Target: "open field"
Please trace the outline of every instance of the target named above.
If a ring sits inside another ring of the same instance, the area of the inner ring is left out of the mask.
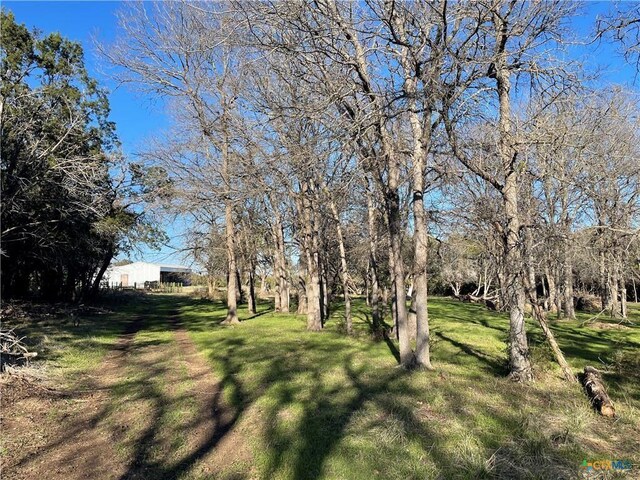
[[[407,372],[397,367],[394,343],[369,339],[366,306],[356,302],[355,337],[347,338],[341,332],[338,310],[322,333],[310,333],[302,316],[274,314],[265,303],[252,318],[242,309],[239,316],[246,321],[237,326],[220,326],[226,312],[223,305],[184,296],[146,295],[111,306],[113,313],[84,316],[75,322],[58,318],[42,319],[19,326],[41,353],[40,368],[33,369],[42,379],[33,383],[3,378],[3,478],[274,478],[291,479],[520,478],[559,479],[580,477],[582,460],[630,460],[635,465],[630,473],[607,472],[607,478],[637,478],[640,467],[640,305],[631,305],[630,324],[619,326],[600,318],[598,323],[580,325],[585,319],[551,322],[559,342],[576,373],[588,364],[607,370],[604,377],[619,415],[612,421],[593,413],[581,388],[564,384],[538,329],[529,325],[537,382],[520,386],[505,379],[507,320],[504,314],[489,312],[480,306],[439,298],[430,300],[434,372]]]

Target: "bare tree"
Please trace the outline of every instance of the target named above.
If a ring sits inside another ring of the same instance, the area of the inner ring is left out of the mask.
[[[205,193],[192,182],[190,190],[200,190],[195,197],[204,195],[221,200],[224,206],[228,271],[227,300],[228,313],[225,323],[237,323],[236,276],[237,267],[235,230],[236,224],[233,213],[235,188],[232,167],[234,151],[234,121],[237,114],[242,82],[241,67],[244,63],[240,51],[234,48],[239,23],[220,2],[207,11],[191,6],[186,2],[148,3],[129,4],[119,17],[121,35],[113,45],[100,47],[101,54],[113,65],[120,67],[114,75],[122,82],[133,83],[166,99],[176,105],[176,113],[184,134],[191,134],[189,149],[177,151],[171,163],[181,174],[188,170],[190,160],[197,173],[189,176],[203,185],[211,185],[211,175],[217,178],[216,188]]]

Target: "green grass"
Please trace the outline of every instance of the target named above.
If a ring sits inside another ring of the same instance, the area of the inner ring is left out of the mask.
[[[602,367],[601,359],[616,371],[605,376],[620,416],[615,424],[593,413],[579,387],[564,384],[537,327],[532,322],[529,328],[538,381],[530,385],[516,385],[505,379],[507,319],[504,314],[489,312],[480,306],[439,298],[430,301],[434,372],[405,372],[399,368],[387,343],[368,340],[366,308],[362,303],[356,304],[356,338],[347,338],[340,333],[339,311],[321,333],[306,332],[304,317],[268,313],[265,305],[255,319],[242,312],[243,324],[231,327],[220,326],[225,308],[202,301],[182,306],[183,321],[200,349],[206,354],[225,387],[226,399],[237,408],[250,437],[256,461],[252,474],[260,478],[537,478],[570,478],[578,473],[578,466],[584,458],[631,458],[638,464],[640,417],[640,388],[633,362],[640,350],[640,328],[601,330],[580,326],[580,321],[551,322],[560,344],[576,371],[588,364]],[[631,313],[636,324],[640,319],[640,310],[636,305]]]
[[[581,324],[590,317],[582,314],[577,321],[550,321],[559,343],[576,373],[587,364],[606,369],[605,379],[619,415],[615,421],[594,414],[579,386],[565,384],[538,327],[529,320],[529,334],[537,382],[521,386],[505,379],[507,316],[478,306],[441,298],[430,299],[433,372],[407,372],[397,367],[393,342],[376,342],[369,337],[369,311],[362,301],[354,302],[355,336],[343,335],[339,305],[322,333],[307,333],[305,317],[271,312],[269,304],[260,304],[257,316],[240,309],[241,325],[223,327],[224,305],[182,296],[149,295],[110,305],[115,313],[81,318],[77,327],[68,319],[41,320],[20,326],[64,380],[72,381],[79,373],[94,370],[133,317],[144,314],[146,322],[131,346],[136,353],[148,347],[159,356],[135,354],[111,392],[104,416],[109,429],[123,432],[113,442],[122,460],[136,458],[141,472],[154,478],[207,478],[198,462],[214,444],[192,453],[186,443],[189,420],[199,414],[189,395],[191,383],[180,367],[180,355],[167,324],[167,314],[179,308],[182,323],[222,384],[225,400],[233,412],[232,428],[223,435],[236,437],[252,453],[235,461],[231,454],[220,478],[337,479],[576,478],[582,459],[633,460],[636,475],[640,464],[640,305],[630,306],[632,324],[623,329],[603,329]]]

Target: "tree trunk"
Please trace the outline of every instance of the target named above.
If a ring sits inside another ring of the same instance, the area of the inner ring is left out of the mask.
[[[611,317],[619,317],[621,309],[620,305],[619,296],[618,285],[619,281],[618,278],[617,271],[613,270],[615,271],[609,276],[608,281],[608,289],[610,293],[611,303]]]
[[[234,240],[234,227],[232,207],[231,203],[227,200],[225,208],[226,242],[228,264],[227,299],[227,307],[228,311],[224,323],[229,324],[239,323],[237,312],[237,279],[236,275],[237,269]]]
[[[517,151],[513,146],[511,130],[510,75],[506,52],[502,50],[497,53],[495,64],[495,73],[496,85],[499,102],[499,139],[498,152],[505,174],[505,181],[502,191],[506,221],[505,242],[505,279],[510,311],[509,356],[510,377],[517,381],[529,381],[533,379],[524,316],[525,299],[526,295],[522,280],[523,268],[520,233],[520,223],[518,181]],[[498,43],[503,50],[506,44],[506,27],[503,19],[494,12],[494,23],[496,30]]]
[[[431,147],[431,126],[433,110],[433,106],[428,100],[425,110],[422,114],[425,123],[420,121],[417,102],[417,93],[418,72],[414,72],[408,47],[401,47],[401,63],[405,78],[403,87],[407,95],[409,121],[411,126],[413,145],[411,158],[412,162],[411,176],[412,180],[412,210],[414,222],[414,240],[413,249],[414,253],[413,276],[415,296],[416,346],[415,357],[410,359],[419,368],[433,369],[430,359],[428,303],[428,243],[427,220],[424,205],[424,193],[426,186],[425,178],[426,172],[427,156]],[[405,29],[398,19],[395,26],[403,39],[405,35]],[[432,67],[439,75],[438,66],[438,56],[432,59]]]
[[[410,305],[408,311],[407,318],[409,337],[412,342],[417,339],[417,327],[416,304],[416,290],[413,288],[413,292],[410,286],[410,299],[411,297]]]
[[[329,318],[329,297],[328,282],[326,264],[322,261],[320,263],[320,296],[321,304],[320,302],[322,326],[325,325]]]
[[[214,298],[215,292],[215,280],[214,276],[209,274],[207,277],[207,289],[209,298]]]
[[[231,184],[229,170],[229,142],[227,136],[226,127],[223,129],[225,138],[222,144],[222,179],[227,192],[224,200],[225,210],[225,225],[226,247],[228,269],[227,296],[227,315],[224,324],[232,324],[239,323],[237,312],[237,279],[236,275],[237,269],[237,264],[235,248],[235,224],[233,214],[233,207],[231,195]]]
[[[545,267],[545,276],[547,281],[548,289],[548,310],[551,312],[557,312],[556,297],[556,285],[554,275],[550,271],[547,264]]]
[[[483,300],[488,300],[488,294],[490,290],[492,283],[492,279],[488,277],[487,273],[485,273],[485,278],[484,289],[482,297]]]
[[[549,298],[546,281],[545,280],[546,276],[543,276],[541,283],[543,300],[543,308],[547,313],[550,309]],[[545,266],[545,270],[546,272],[546,268]]]
[[[249,276],[248,295],[248,309],[251,314],[256,314],[256,308],[255,285],[255,267],[253,263],[254,262],[250,262],[248,276]]]
[[[532,309],[535,304],[537,304],[537,297],[536,276],[535,261],[533,251],[533,240],[531,231],[528,227],[524,232],[525,238],[525,246],[524,244],[526,259],[526,266],[527,284],[529,285],[528,292],[529,299]]]
[[[306,258],[308,277],[306,284],[307,316],[307,329],[313,331],[317,331],[321,330],[323,326],[322,319],[322,301],[320,287],[321,280],[320,276],[319,253],[317,250],[318,244],[318,240],[315,236],[314,217],[310,199],[308,198],[309,192],[309,188],[307,182],[302,182],[301,185],[302,196],[301,201],[303,226],[304,232],[304,242],[303,242]]]
[[[272,233],[274,244],[274,273],[276,285],[275,287],[277,303],[276,304],[276,311],[289,312],[290,308],[290,298],[287,266],[286,253],[284,239],[284,230],[281,216],[277,210],[274,201],[271,201],[274,212],[274,222],[272,228]]]
[[[298,280],[298,297],[297,314],[302,315],[307,315],[307,306],[306,287],[306,283],[304,278],[301,275]]]
[[[600,258],[599,259],[600,286],[601,290],[600,292],[601,296],[601,306],[603,311],[610,311],[612,307],[611,302],[612,302],[610,286],[608,276],[608,271],[606,267],[605,251],[602,249],[599,254]]]
[[[582,383],[589,398],[593,406],[604,416],[611,417],[615,417],[615,409],[613,403],[608,395],[600,374],[595,368],[588,366],[584,368],[584,372],[582,376]]]
[[[348,268],[346,258],[346,253],[341,223],[337,208],[335,203],[332,199],[330,202],[330,206],[336,225],[336,229],[339,248],[341,267],[341,277],[343,290],[345,309],[345,318],[347,334],[351,335],[353,330],[351,310],[351,303],[348,284],[349,278]]]
[[[526,333],[524,313],[525,307],[525,294],[522,283],[522,267],[518,235],[519,223],[517,216],[517,195],[512,194],[512,189],[515,189],[515,182],[512,187],[508,182],[505,188],[505,209],[508,219],[505,259],[509,269],[506,275],[507,287],[507,294],[510,312],[509,349],[509,357],[510,377],[517,381],[529,381],[533,379],[532,371],[529,356],[529,351]]]
[[[263,298],[265,297],[267,292],[266,289],[266,275],[261,271],[260,275],[259,273],[260,279],[260,283],[259,296]]]
[[[414,360],[414,355],[410,344],[407,317],[404,265],[403,262],[401,248],[401,221],[398,190],[395,188],[388,191],[386,196],[389,219],[389,229],[390,247],[393,260],[392,265],[393,293],[395,301],[395,307],[397,326],[397,332],[399,344],[400,360],[401,365],[405,367],[412,367]],[[399,169],[395,166],[393,174],[397,178],[399,174]],[[395,160],[390,163],[395,164]]]
[[[90,298],[96,298],[99,292],[100,284],[105,273],[113,258],[114,252],[113,246],[108,250],[103,260],[100,268],[94,280],[89,294]]]
[[[244,304],[246,300],[245,298],[244,291],[242,287],[242,282],[241,278],[242,278],[239,270],[236,270],[235,277],[236,275],[236,296],[238,304]]]
[[[317,267],[310,268],[308,280],[306,284],[307,316],[307,329],[313,331],[318,331],[322,329],[323,325],[322,321],[321,304],[320,279],[317,269]]]
[[[388,254],[388,258],[390,274],[390,289],[385,287],[385,305],[387,305],[389,298],[388,299],[390,293],[391,297],[391,313],[393,325],[392,330],[393,336],[399,341],[398,333],[399,329],[398,328],[397,302],[395,282],[395,276],[394,255],[390,244],[389,243]]]
[[[571,260],[568,253],[565,252],[564,271],[564,317],[570,319],[575,319],[574,297],[573,284],[573,268]]]
[[[365,284],[364,287],[365,299],[365,303],[367,307],[371,308],[371,294],[370,290],[371,280],[371,272],[370,261],[369,259],[367,264],[366,271],[366,275],[364,275],[364,280]]]
[[[622,318],[625,319],[627,318],[627,294],[626,283],[623,277],[621,275],[619,278],[620,306],[620,313]]]
[[[274,294],[274,310],[275,312],[279,312],[281,311],[281,307],[280,290],[278,285],[276,283]],[[277,273],[275,276],[275,280],[277,283],[278,279]],[[274,271],[278,270],[274,267]]]

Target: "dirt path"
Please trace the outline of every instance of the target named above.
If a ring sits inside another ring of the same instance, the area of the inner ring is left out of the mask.
[[[2,431],[5,451],[2,478],[25,479],[83,479],[236,478],[237,467],[243,470],[251,459],[245,442],[240,433],[234,430],[238,417],[236,411],[223,402],[222,387],[213,375],[206,361],[197,351],[187,332],[182,327],[177,313],[173,313],[168,320],[169,330],[158,337],[145,332],[145,319],[141,317],[132,322],[98,368],[82,380],[83,387],[74,391],[58,392],[14,380],[3,385]]]

